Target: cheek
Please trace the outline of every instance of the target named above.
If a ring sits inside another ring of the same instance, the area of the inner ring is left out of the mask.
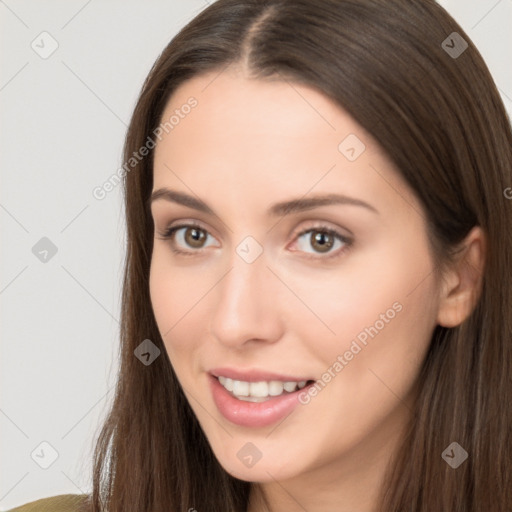
[[[209,278],[207,274],[197,269],[186,269],[172,266],[165,249],[157,247],[153,254],[151,265],[149,282],[151,302],[158,328],[172,363],[176,357],[184,357],[193,351],[201,338],[198,334],[198,330],[206,323],[200,321],[201,309],[200,305],[213,283],[213,279]]]
[[[405,242],[410,239],[405,233],[373,244],[371,248],[355,252],[342,259],[338,267],[297,271],[282,269],[284,279],[302,300],[303,305],[290,303],[287,313],[318,342],[324,338],[327,342],[327,346],[351,340],[367,328],[375,325],[379,331],[400,316],[402,322],[408,316],[414,317],[414,323],[422,311],[426,314],[426,305],[424,301],[430,301],[433,297],[431,272],[432,266],[427,246],[421,238],[414,246]]]
[[[391,278],[383,278],[376,284],[367,276],[352,286],[348,279],[344,290],[331,291],[330,296],[336,304],[326,300],[322,310],[320,299],[316,301],[317,313],[336,334],[332,336],[317,320],[297,320],[302,343],[307,343],[309,357],[319,371],[318,394],[304,397],[304,413],[306,418],[321,418],[320,424],[315,427],[318,432],[318,442],[324,447],[320,450],[312,447],[311,458],[318,452],[329,454],[348,448],[385,424],[392,424],[396,417],[412,408],[412,403],[407,406],[411,391],[428,348],[433,328],[433,309],[429,305],[433,291],[432,280],[426,279],[418,287],[418,280],[411,286],[415,274],[403,275],[403,267]],[[303,426],[297,425],[297,435],[301,435]],[[383,436],[390,434],[390,430],[384,429]]]
[[[331,390],[332,397],[345,402],[346,409],[357,413],[352,419],[354,425],[372,424],[381,420],[409,394],[423,362],[430,342],[436,319],[435,284],[431,271],[431,262],[426,245],[413,255],[403,246],[397,245],[394,250],[379,255],[372,265],[365,263],[365,273],[356,273],[358,279],[345,281],[347,295],[339,298],[343,301],[337,317],[332,311],[332,326],[339,333],[336,349],[329,352],[331,363],[340,355],[344,356],[344,367]]]
[[[306,273],[299,277],[295,276],[293,286],[314,315],[302,307],[289,308],[288,314],[302,342],[307,344],[309,354],[323,365],[323,371],[345,375],[344,383],[358,390],[358,396],[366,395],[369,401],[376,388],[385,388],[375,374],[398,389],[406,391],[423,361],[435,324],[436,312],[435,293],[430,256],[426,244],[420,239],[412,252],[410,239],[406,235],[396,238],[396,243],[391,243],[347,259],[347,265],[341,264],[339,270],[324,278],[314,279]]]

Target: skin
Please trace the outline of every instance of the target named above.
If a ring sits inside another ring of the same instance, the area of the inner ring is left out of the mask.
[[[155,236],[150,275],[150,294],[156,320],[175,372],[220,464],[233,476],[254,483],[249,511],[367,512],[378,510],[378,491],[388,462],[397,448],[414,402],[414,386],[436,323],[454,327],[471,312],[483,262],[483,234],[475,227],[467,237],[460,265],[454,265],[441,281],[435,281],[423,210],[418,201],[380,146],[342,109],[315,89],[282,81],[263,82],[247,78],[242,68],[232,68],[196,77],[183,84],[170,99],[163,116],[166,120],[193,95],[199,105],[156,144],[153,191],[164,187],[200,198],[214,211],[214,215],[161,199],[152,202]],[[348,348],[359,333],[379,320],[397,301],[402,307],[307,405],[300,405],[281,423],[263,428],[240,427],[227,421],[215,407],[207,381],[207,370],[224,366],[320,378]],[[267,209],[277,202],[338,192],[366,202],[379,212],[355,205],[329,205],[277,217],[267,215]],[[320,252],[309,234],[297,236],[300,231],[326,226],[353,240],[349,247],[337,241],[329,253]],[[209,235],[204,248],[187,246],[184,228],[174,240],[161,237],[169,226],[198,222]],[[337,147],[348,134],[355,134],[367,148],[351,163]],[[235,250],[246,236],[252,236],[264,251],[253,263],[246,263]],[[245,467],[236,454],[249,441],[263,454],[254,467]],[[187,251],[189,255],[175,254],[172,247]]]

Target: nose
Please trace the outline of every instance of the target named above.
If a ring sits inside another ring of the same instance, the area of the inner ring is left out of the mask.
[[[232,348],[241,348],[249,343],[260,342],[272,343],[280,339],[283,334],[283,319],[280,308],[279,291],[279,282],[266,265],[263,255],[253,262],[249,264],[235,254],[231,262],[231,268],[216,288],[214,297],[215,303],[211,318],[210,331],[219,342]]]

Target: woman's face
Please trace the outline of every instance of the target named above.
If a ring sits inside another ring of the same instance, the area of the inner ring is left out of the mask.
[[[250,481],[284,480],[307,474],[311,483],[315,474],[331,480],[369,465],[383,464],[395,448],[414,399],[413,387],[435,326],[439,302],[423,212],[416,198],[377,144],[347,113],[314,89],[284,81],[267,82],[250,80],[230,69],[193,78],[175,92],[165,110],[163,122],[172,118],[155,149],[152,213],[156,228],[150,275],[151,298],[156,320],[171,362],[185,394],[222,466],[232,475]]]

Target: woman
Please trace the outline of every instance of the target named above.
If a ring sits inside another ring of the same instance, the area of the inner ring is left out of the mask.
[[[128,232],[122,315],[122,357],[115,401],[96,445],[93,495],[66,504],[67,509],[99,511],[373,511],[512,510],[512,335],[511,232],[512,136],[509,120],[486,65],[467,35],[435,1],[373,0],[220,0],[205,9],[178,34],[158,58],[145,83],[130,124],[125,147],[125,200]]]

